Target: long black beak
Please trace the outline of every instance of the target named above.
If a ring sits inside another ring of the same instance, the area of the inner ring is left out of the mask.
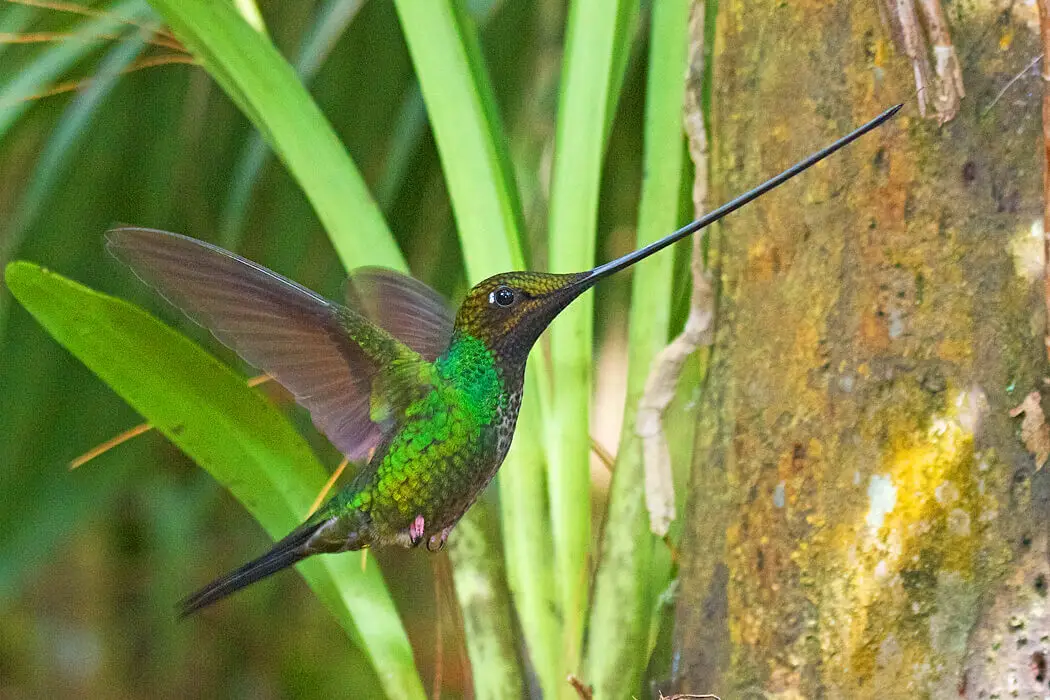
[[[626,268],[647,257],[721,219],[802,172],[890,119],[902,108],[904,104],[898,104],[850,133],[758,186],[665,237],[619,258],[596,267],[572,285],[580,290],[588,288],[600,279]]]

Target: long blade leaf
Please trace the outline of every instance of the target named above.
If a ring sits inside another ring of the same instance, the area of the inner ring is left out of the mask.
[[[320,109],[303,86],[294,70],[267,39],[248,24],[231,4],[209,0],[151,0],[154,7],[164,16],[176,34],[257,128],[296,179],[310,201],[346,268],[377,264],[400,270],[406,269],[405,261],[362,177]]]
[[[66,167],[77,152],[77,147],[97,113],[99,107],[118,82],[124,69],[140,55],[145,46],[145,37],[140,33],[114,45],[103,58],[90,84],[78,94],[59,119],[35,165],[33,174],[12,225],[5,238],[0,243],[0,265],[5,265],[8,260],[17,254],[19,244],[29,228],[36,220]],[[0,311],[0,327],[4,315]]]
[[[221,246],[231,250],[239,248],[248,207],[257,181],[270,153],[269,148],[258,132],[253,132],[246,141],[235,165],[224,207],[219,242]],[[326,60],[337,40],[341,36],[362,6],[364,0],[331,0],[318,11],[314,24],[303,41],[294,69],[305,84],[309,84]]]
[[[123,28],[127,21],[139,23],[151,16],[151,11],[143,0],[127,0],[107,6],[104,16],[79,23],[72,38],[50,46],[39,54],[10,81],[0,89],[0,140],[33,103],[32,97],[42,93],[73,66],[92,52],[108,43],[106,36]]]
[[[276,408],[200,347],[135,306],[97,292],[28,262],[11,262],[4,277],[11,292],[57,340],[230,491],[276,540],[300,523],[326,479],[326,473],[303,440]],[[376,565],[362,571],[357,557],[327,556],[310,559],[297,567],[312,588],[370,658],[390,698],[424,698],[424,694],[404,629]]]
[[[575,0],[570,6],[558,112],[548,236],[548,252],[551,272],[577,272],[594,266],[599,191],[606,140],[615,107],[623,65],[623,46],[616,41],[626,35],[625,18],[637,14],[637,0]],[[548,427],[548,471],[560,606],[565,622],[563,650],[567,670],[576,671],[579,662],[584,613],[587,608],[588,554],[591,539],[589,410],[593,337],[593,296],[585,295],[553,321],[550,332],[551,368],[554,381]]]
[[[649,620],[655,594],[667,585],[667,572],[664,566],[662,582],[651,586],[654,538],[650,532],[644,497],[642,448],[635,431],[635,415],[654,356],[667,344],[671,309],[674,256],[667,254],[651,258],[634,270],[629,337],[628,382],[624,424],[613,475],[590,616],[585,678],[594,685],[596,698],[626,697],[639,692],[641,676],[647,662]],[[678,201],[684,169],[682,118],[687,58],[689,0],[667,0],[653,5],[644,140],[644,178],[638,219],[637,248],[653,242],[677,227]]]
[[[473,23],[455,0],[399,0],[395,3],[421,88],[448,185],[469,277],[475,282],[497,272],[522,268],[525,263],[521,240],[523,217],[499,114]],[[535,669],[547,697],[556,697],[565,689],[564,674],[558,647],[559,625],[555,609],[550,541],[544,535],[549,529],[545,507],[543,469],[536,391],[540,379],[536,359],[529,363],[526,393],[511,451],[499,475],[502,521],[509,583]],[[487,648],[500,649],[495,642]]]

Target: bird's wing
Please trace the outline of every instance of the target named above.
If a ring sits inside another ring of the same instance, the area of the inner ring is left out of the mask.
[[[290,391],[310,412],[317,427],[350,459],[361,460],[384,437],[397,413],[425,387],[410,385],[417,380],[424,385],[432,385],[431,365],[417,352],[357,310],[332,303],[304,287],[265,268],[218,247],[177,234],[138,228],[122,228],[107,233],[107,248],[142,279],[251,364],[267,372]]]
[[[354,270],[347,285],[346,294],[348,305],[357,310],[431,362],[447,349],[453,332],[454,315],[443,296],[427,285],[407,275],[386,268],[366,267]]]

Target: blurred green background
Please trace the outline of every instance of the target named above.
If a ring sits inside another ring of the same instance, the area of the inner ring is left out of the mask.
[[[143,419],[59,345],[0,287],[0,522],[0,697],[368,697],[377,692],[374,671],[297,575],[281,575],[186,623],[174,621],[173,604],[183,595],[263,549],[268,540],[258,525],[211,477],[155,432],[135,439],[70,473],[69,460]],[[117,222],[174,230],[231,248],[332,298],[339,298],[345,273],[310,204],[282,165],[268,153],[251,125],[200,66],[153,60],[179,52],[145,42],[134,26],[61,8],[4,2],[0,11],[0,266],[16,258],[33,261],[93,288],[140,304],[250,376],[255,372],[162,302],[102,250],[101,233]],[[468,286],[445,179],[393,2],[307,2],[262,1],[259,6],[272,42],[296,67],[363,175],[416,275],[456,301]],[[544,269],[552,154],[567,6],[560,0],[473,0],[462,5],[476,24],[505,129],[525,216],[530,268]],[[428,689],[438,673],[444,698],[470,695],[468,663],[445,553],[381,552],[382,568],[407,630],[421,676]],[[645,4],[628,33],[625,70],[601,177],[597,256],[602,261],[633,247],[640,189],[649,9]],[[622,415],[630,277],[623,274],[597,289],[593,438],[615,452]],[[340,459],[299,409],[276,390],[272,394],[331,469]],[[87,6],[160,25],[145,2],[128,1]],[[597,461],[592,465],[595,533],[608,486],[609,474]],[[689,299],[674,299],[674,317],[680,326]],[[678,254],[677,273],[684,275],[687,256]]]

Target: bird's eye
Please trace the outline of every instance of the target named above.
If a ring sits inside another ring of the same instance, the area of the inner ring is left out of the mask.
[[[501,286],[491,293],[489,299],[491,303],[504,308],[512,305],[515,300],[515,292],[510,288],[505,286]]]

